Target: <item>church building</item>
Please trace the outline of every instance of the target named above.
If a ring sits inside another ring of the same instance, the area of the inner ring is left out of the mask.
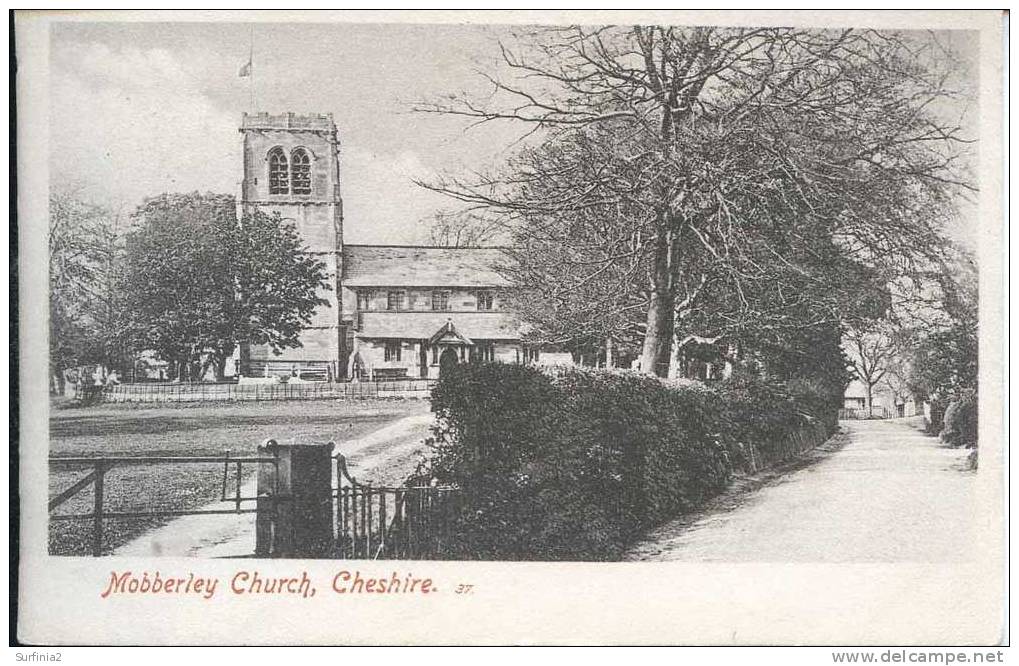
[[[330,286],[320,295],[329,305],[320,307],[299,339],[303,346],[275,354],[266,346],[241,345],[238,371],[244,376],[257,377],[296,372],[305,377],[339,380],[353,378],[435,378],[444,367],[474,359],[521,363],[539,361],[539,350],[522,346],[519,320],[504,307],[508,282],[499,270],[506,257],[499,248],[449,248],[445,247],[348,244],[344,242],[339,139],[331,114],[244,114],[240,130],[243,137],[243,175],[239,205],[244,212],[257,207],[294,223],[309,252],[326,265]]]

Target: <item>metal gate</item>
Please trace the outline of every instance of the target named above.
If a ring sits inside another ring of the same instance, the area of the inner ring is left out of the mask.
[[[91,522],[90,555],[99,557],[107,552],[104,540],[105,521],[120,519],[168,518],[197,515],[239,515],[275,511],[275,502],[287,499],[277,493],[271,497],[245,497],[241,495],[243,465],[269,466],[275,470],[279,463],[278,458],[262,456],[232,456],[229,450],[222,456],[107,456],[85,457],[49,457],[50,470],[57,469],[91,471],[48,501],[49,520],[53,522],[62,521],[86,521]],[[218,498],[220,502],[234,504],[232,509],[218,509],[152,508],[140,511],[125,511],[108,508],[106,498],[107,475],[113,469],[128,466],[187,465],[216,465],[223,464],[221,491]],[[78,495],[89,490],[90,486],[93,490],[92,513],[59,514],[54,511]],[[261,504],[261,508],[243,508],[243,503],[257,502]],[[228,486],[233,482],[232,492],[228,492]]]
[[[375,486],[369,483],[360,483],[349,474],[344,456],[338,453],[335,457],[337,486],[334,490],[336,555],[345,559],[444,559],[455,555],[456,539],[455,525],[461,506],[461,493],[457,487],[412,482],[400,487]]]

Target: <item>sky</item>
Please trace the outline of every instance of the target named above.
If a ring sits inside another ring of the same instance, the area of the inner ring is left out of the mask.
[[[484,92],[475,68],[489,69],[496,55],[494,30],[488,27],[415,25],[131,23],[63,23],[54,25],[51,41],[51,182],[128,214],[146,197],[166,192],[203,191],[238,193],[241,174],[241,136],[237,130],[243,112],[252,110],[252,90],[258,112],[333,113],[341,141],[341,183],[345,214],[345,240],[354,243],[426,243],[429,221],[436,211],[456,204],[413,183],[443,172],[457,173],[494,164],[520,135],[520,128],[492,125],[466,131],[463,119],[411,112],[412,103],[466,90]],[[253,80],[237,76],[253,45]]]
[[[50,182],[127,214],[145,198],[165,192],[208,191],[237,194],[241,175],[241,136],[237,130],[243,111],[333,113],[341,140],[341,181],[347,243],[427,243],[430,221],[438,210],[457,207],[457,203],[414,184],[414,180],[431,180],[438,174],[483,171],[505,159],[526,128],[493,122],[467,131],[465,119],[412,112],[413,102],[433,100],[462,91],[483,96],[488,88],[477,71],[496,71],[498,26],[378,24],[55,22],[51,39]],[[975,52],[972,35],[941,33],[970,59]],[[240,78],[237,73],[249,56],[253,51],[253,78]]]

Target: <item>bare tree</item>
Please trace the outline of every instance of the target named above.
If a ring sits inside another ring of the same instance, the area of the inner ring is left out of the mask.
[[[486,219],[480,215],[462,211],[441,210],[436,213],[431,221],[430,238],[432,245],[444,247],[478,247],[497,243],[500,237],[501,229],[497,222]]]
[[[832,248],[844,259],[888,274],[928,264],[939,247],[939,224],[957,187],[968,187],[961,164],[966,142],[959,125],[930,110],[954,96],[952,62],[936,38],[896,33],[759,28],[682,28],[671,26],[573,26],[527,30],[500,46],[504,72],[486,74],[492,93],[482,101],[463,96],[417,106],[419,111],[459,115],[478,123],[505,121],[522,123],[541,145],[524,148],[502,173],[439,180],[425,185],[468,204],[501,213],[516,237],[537,246],[588,239],[573,249],[546,253],[568,273],[577,295],[607,275],[611,281],[634,280],[608,311],[641,308],[641,367],[664,376],[677,361],[673,351],[689,342],[719,341],[757,316],[759,308],[747,295],[773,279],[777,266],[783,275],[812,279]],[[705,306],[704,295],[720,281],[739,314],[729,327],[705,335],[677,323]],[[799,254],[790,250],[807,234],[827,240]]]
[[[891,337],[883,331],[878,330],[866,332],[851,330],[844,336],[853,376],[864,385],[866,393],[866,408],[868,415],[873,416],[873,399],[874,389],[885,378],[895,359],[895,346]]]

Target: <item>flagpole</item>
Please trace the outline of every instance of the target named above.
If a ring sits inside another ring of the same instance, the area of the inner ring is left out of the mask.
[[[250,70],[249,74],[250,84],[250,101],[252,114],[257,112],[256,105],[255,88],[253,59],[253,24],[250,28],[249,51],[249,61]]]

